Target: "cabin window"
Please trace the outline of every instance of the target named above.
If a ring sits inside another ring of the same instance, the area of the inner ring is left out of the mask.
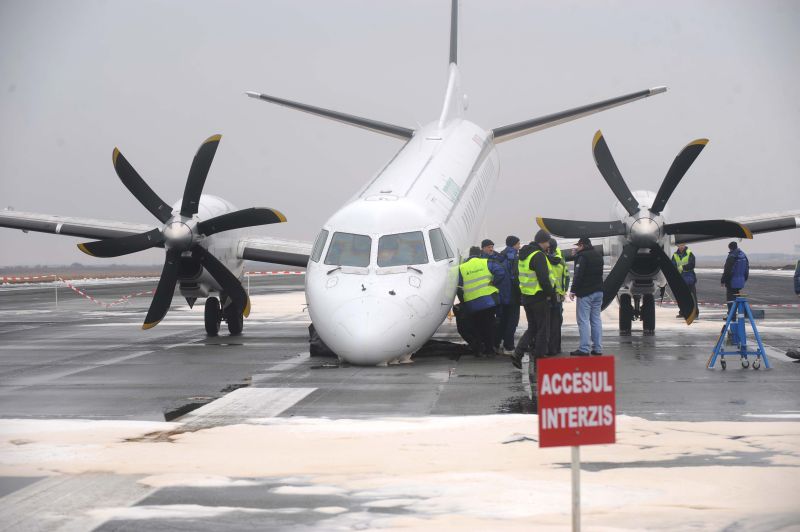
[[[429,231],[429,235],[434,261],[439,261],[451,258],[454,256],[440,228],[436,228]]]
[[[323,250],[328,237],[329,232],[323,229],[319,234],[314,244],[311,255],[311,260],[315,262],[319,262]]]
[[[367,267],[370,261],[371,239],[369,236],[349,233],[335,232],[332,238],[325,260],[325,265],[330,265],[360,267]]]
[[[377,263],[379,267],[385,267],[424,264],[428,262],[428,258],[423,235],[421,231],[410,232],[383,236],[379,238],[378,259]]]

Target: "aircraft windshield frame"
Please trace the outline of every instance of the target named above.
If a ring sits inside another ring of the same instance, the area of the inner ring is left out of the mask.
[[[377,267],[389,267],[419,265],[429,263],[428,253],[425,239],[423,231],[412,231],[408,232],[383,235],[379,238],[378,245]]]
[[[370,263],[372,238],[368,235],[340,232],[334,232],[331,238],[325,258],[324,264],[328,265],[339,266],[359,267],[363,268],[368,267]]]

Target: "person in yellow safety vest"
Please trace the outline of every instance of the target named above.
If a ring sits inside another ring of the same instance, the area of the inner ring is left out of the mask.
[[[497,287],[505,280],[506,274],[505,268],[494,261],[480,257],[481,249],[474,245],[469,252],[469,257],[459,267],[459,276],[457,294],[469,318],[478,339],[475,345],[470,346],[477,355],[491,356],[495,355],[494,346],[495,318],[496,308],[499,302],[499,291]]]
[[[567,267],[561,251],[556,240],[551,237],[549,251],[547,258],[550,263],[551,282],[555,291],[555,297],[551,300],[550,327],[549,342],[547,352],[547,356],[554,356],[561,353],[561,331],[563,320],[563,303],[569,282],[569,271]]]
[[[685,243],[678,243],[676,252],[672,256],[672,261],[681,275],[684,281],[690,289],[696,303],[697,301],[696,284],[697,280],[695,272],[695,257],[690,249],[689,250]],[[680,311],[676,317],[682,318]],[[698,316],[699,314],[699,306],[698,308]]]
[[[551,281],[550,264],[546,256],[549,247],[551,235],[546,231],[540,229],[536,234],[533,241],[520,249],[519,258],[519,283],[521,294],[521,301],[525,310],[528,327],[518,343],[512,358],[512,363],[516,368],[521,369],[521,362],[525,352],[533,344],[532,350],[530,372],[535,371],[535,359],[545,356],[548,348],[550,313],[550,303],[555,295]]]

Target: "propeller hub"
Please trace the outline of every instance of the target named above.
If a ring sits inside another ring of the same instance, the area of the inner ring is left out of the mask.
[[[662,230],[661,225],[657,221],[650,217],[643,217],[635,220],[632,224],[630,230],[630,241],[640,247],[648,247],[652,244],[658,241],[661,236]]]
[[[168,223],[165,227],[163,233],[166,240],[166,247],[173,249],[179,249],[183,251],[187,250],[190,248],[193,241],[193,231],[187,224],[182,221],[175,220]]]

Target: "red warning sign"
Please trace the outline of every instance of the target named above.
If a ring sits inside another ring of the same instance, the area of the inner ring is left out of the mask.
[[[537,361],[537,391],[539,422],[539,447],[572,446],[615,443],[615,389],[613,356],[593,356],[581,358],[541,359]]]

